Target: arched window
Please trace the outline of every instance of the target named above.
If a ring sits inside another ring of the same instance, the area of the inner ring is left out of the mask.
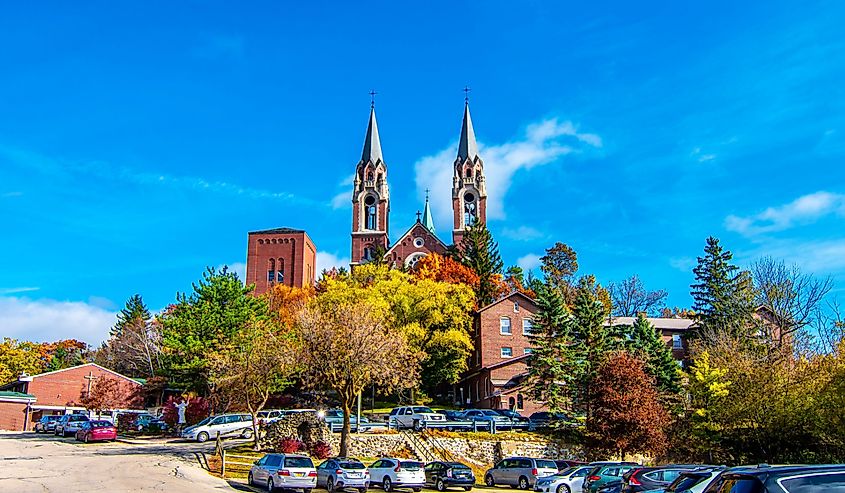
[[[468,168],[470,167],[466,168],[465,174],[466,178],[472,178],[473,176],[473,172],[472,168]]]
[[[522,410],[524,406],[524,399],[522,394],[518,394],[517,397],[517,408],[518,410]]]
[[[408,256],[405,261],[405,266],[410,269],[414,268],[419,260],[425,256],[426,256],[426,253],[420,252],[415,252]]]
[[[273,259],[269,259],[268,266],[268,282],[272,283],[275,279],[275,260]]]
[[[476,223],[477,217],[477,208],[476,199],[473,193],[466,193],[464,197],[464,223],[467,227],[471,226]]]
[[[367,173],[367,181],[372,182],[373,180],[373,172],[370,170],[368,170]]]
[[[367,196],[365,200],[365,228],[369,230],[377,230],[377,212],[376,201],[373,196]]]
[[[514,397],[509,397],[508,402],[508,409],[513,410],[514,410],[516,402]]]
[[[367,244],[369,245],[366,245],[363,251],[363,260],[366,261],[370,261],[374,259],[375,255],[375,247],[371,244]]]
[[[278,261],[277,278],[277,282],[282,283],[284,282],[285,270],[285,263],[283,258],[279,258]]]

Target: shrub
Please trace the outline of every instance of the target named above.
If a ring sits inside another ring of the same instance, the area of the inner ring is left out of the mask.
[[[137,414],[131,413],[122,413],[117,416],[117,420],[116,425],[118,433],[125,433],[131,431],[136,431],[136,426]]]
[[[305,444],[300,440],[296,438],[286,438],[279,440],[276,449],[283,453],[294,453],[299,452],[305,450]]]
[[[188,398],[188,406],[185,410],[186,425],[191,425],[195,424],[209,416],[210,412],[210,407],[208,401],[201,397]],[[171,396],[165,404],[163,410],[163,420],[171,427],[178,425],[178,411],[176,407],[177,402],[175,398]]]
[[[313,446],[311,451],[311,455],[319,459],[326,459],[332,455],[332,451],[331,446],[327,443],[323,441],[317,441]]]

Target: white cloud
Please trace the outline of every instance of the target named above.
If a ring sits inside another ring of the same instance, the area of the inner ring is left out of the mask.
[[[530,241],[542,239],[548,237],[545,233],[532,227],[523,225],[516,228],[504,228],[502,231],[503,236],[518,241]]]
[[[351,204],[351,195],[352,195],[349,191],[345,191],[339,193],[332,198],[330,202],[333,209],[341,209],[349,207]]]
[[[529,253],[517,259],[517,265],[525,271],[529,271],[539,267],[541,264],[540,259],[541,255],[539,254]]]
[[[513,176],[519,171],[551,163],[566,155],[603,147],[599,135],[578,132],[577,127],[570,121],[560,122],[556,119],[548,119],[528,126],[523,137],[517,140],[496,145],[479,144],[479,152],[484,162],[488,196],[487,201],[487,219],[505,219],[504,199],[510,187]],[[416,182],[418,197],[422,200],[426,189],[430,189],[432,208],[438,230],[449,231],[452,227],[451,191],[454,163],[458,146],[454,144],[439,152],[419,159],[415,164]]]
[[[669,264],[674,268],[683,272],[690,273],[693,269],[697,263],[696,259],[692,257],[673,257],[669,259]]]
[[[733,215],[726,216],[725,227],[729,230],[737,232],[745,236],[754,236],[760,234],[786,230],[798,224],[812,222],[830,214],[845,216],[845,194],[839,194],[822,191],[802,196],[787,204],[774,207],[770,207],[755,215],[744,217]]]
[[[324,251],[318,251],[316,258],[316,270],[318,278],[320,273],[324,270],[328,270],[334,267],[339,267],[349,268],[350,261],[350,257],[340,257],[338,254]]]
[[[84,302],[61,301],[46,299],[37,300],[15,297],[0,297],[0,329],[5,337],[38,342],[46,342],[72,338],[81,340],[95,346],[107,338],[111,327],[115,321],[116,313]]]
[[[6,295],[27,292],[36,291],[40,289],[39,287],[16,287],[12,288],[0,288],[0,295]]]
[[[714,160],[718,156],[713,153],[704,153],[700,147],[697,147],[692,150],[691,155],[694,158],[700,163],[704,163],[705,162]]]
[[[229,272],[235,272],[240,280],[245,283],[246,279],[246,264],[243,262],[234,262],[217,266],[216,270],[221,270],[224,266],[227,267]]]
[[[766,255],[783,260],[788,264],[797,264],[805,271],[818,275],[824,275],[836,273],[845,273],[845,239],[824,240],[820,241],[808,240],[774,240],[766,241],[757,248],[750,251],[740,252],[740,260],[747,262]]]

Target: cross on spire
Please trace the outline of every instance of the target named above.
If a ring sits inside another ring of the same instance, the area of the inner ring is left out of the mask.
[[[376,91],[372,90],[369,93],[371,97],[371,108],[374,108],[374,105],[375,95],[379,94]]]
[[[468,97],[468,93],[471,92],[471,88],[467,87],[469,86],[464,86],[466,87],[462,90],[465,92],[465,103],[469,104],[468,103],[469,99]]]
[[[418,210],[416,213],[417,222],[421,222],[421,217],[422,213]]]

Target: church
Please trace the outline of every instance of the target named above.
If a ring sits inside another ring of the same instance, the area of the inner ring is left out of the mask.
[[[392,266],[413,267],[419,259],[430,253],[446,254],[448,246],[436,233],[427,195],[424,209],[415,222],[392,244],[389,237],[390,215],[390,192],[387,163],[382,151],[374,104],[372,103],[361,157],[357,164],[353,181],[351,231],[351,267],[373,260],[379,253]],[[246,283],[256,285],[256,294],[266,293],[276,284],[300,287],[313,285],[319,275],[316,271],[316,246],[304,230],[283,227],[250,232],[248,236]],[[459,142],[453,167],[452,193],[453,225],[451,233],[451,244],[459,244],[467,228],[478,221],[486,222],[486,207],[487,195],[483,160],[480,156],[471,118],[468,99],[465,99]]]

